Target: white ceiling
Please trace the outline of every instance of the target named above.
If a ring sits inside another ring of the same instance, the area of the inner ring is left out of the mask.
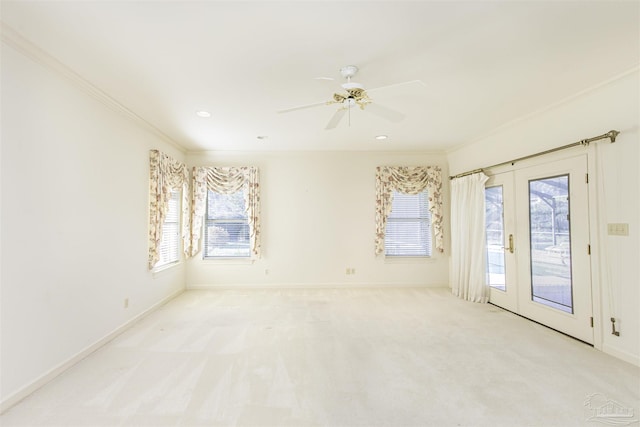
[[[385,2],[375,1],[216,2],[212,1],[38,2],[1,2],[1,21],[188,150],[401,150],[442,151],[473,141],[514,120],[540,110],[638,66],[640,62],[640,2],[609,1],[472,1]],[[412,84],[370,93],[375,102],[406,114],[404,121],[395,124],[366,111],[352,110],[350,127],[345,119],[335,130],[323,129],[338,107],[332,104],[278,115],[277,110],[329,100],[342,82],[340,68],[351,63],[361,68],[354,80],[369,89],[419,79],[425,86]],[[213,116],[206,120],[195,115],[196,110],[209,110]],[[383,142],[373,139],[378,133],[390,136]],[[331,76],[333,81],[316,79]]]

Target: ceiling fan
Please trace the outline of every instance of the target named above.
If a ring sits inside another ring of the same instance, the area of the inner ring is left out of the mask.
[[[392,109],[385,107],[373,102],[367,92],[371,92],[396,87],[402,85],[418,83],[424,86],[423,81],[417,80],[366,90],[362,84],[354,82],[351,80],[358,71],[358,67],[354,65],[348,65],[340,69],[341,74],[347,81],[341,85],[345,92],[343,93],[334,93],[331,100],[324,102],[309,104],[295,107],[278,111],[278,113],[285,113],[325,105],[340,104],[340,106],[331,118],[325,128],[327,130],[336,128],[346,114],[350,122],[350,113],[352,108],[357,106],[362,110],[370,112],[388,120],[392,122],[399,122],[406,118],[404,114]]]

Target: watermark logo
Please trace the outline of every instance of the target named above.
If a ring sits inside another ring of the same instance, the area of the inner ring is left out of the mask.
[[[587,421],[592,421],[615,426],[624,426],[639,422],[635,415],[633,408],[627,407],[616,401],[607,397],[600,393],[595,393],[588,396],[584,403],[586,410]]]

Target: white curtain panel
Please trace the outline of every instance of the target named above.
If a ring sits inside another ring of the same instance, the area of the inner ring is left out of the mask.
[[[488,177],[482,173],[474,174],[454,179],[451,183],[451,252],[451,285],[453,294],[463,299],[474,302],[487,303],[489,296],[489,289],[485,279],[485,261],[486,257],[485,238],[485,183]]]

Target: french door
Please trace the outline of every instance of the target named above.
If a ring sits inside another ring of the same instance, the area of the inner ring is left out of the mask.
[[[579,156],[494,175],[487,181],[485,194],[487,255],[486,278],[490,288],[490,302],[591,344],[593,340],[588,208],[587,169],[587,156]]]

